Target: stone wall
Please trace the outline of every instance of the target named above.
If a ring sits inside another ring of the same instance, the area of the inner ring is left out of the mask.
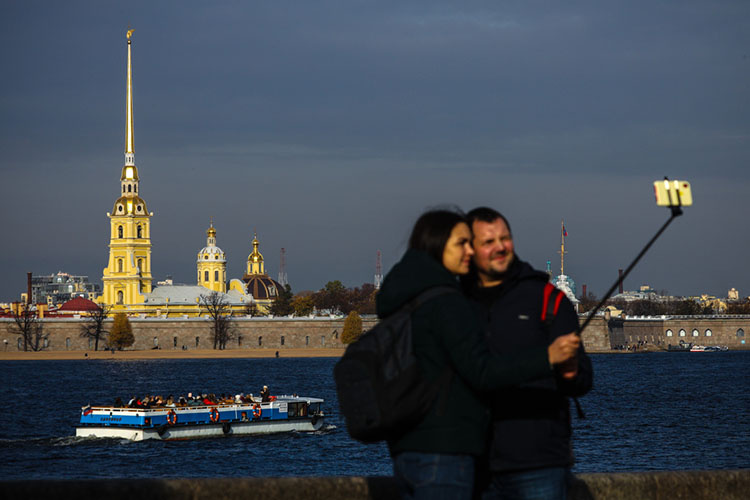
[[[224,478],[208,479],[128,479],[0,481],[0,497],[9,500],[26,500],[30,498],[44,498],[48,500],[87,499],[129,500],[135,498],[142,500],[160,499],[225,500],[260,498],[267,500],[366,500],[392,499],[400,497],[397,486],[393,477],[341,477]],[[634,473],[602,473],[577,475],[567,494],[570,500],[659,500],[664,499],[721,500],[745,500],[750,489],[750,470],[716,470],[712,471],[658,471]]]
[[[684,317],[605,319],[601,317],[594,318],[583,333],[584,344],[588,352],[608,352],[612,347],[622,344],[636,344],[639,340],[661,348],[678,344],[680,339],[702,345],[725,345],[732,349],[749,349],[749,344],[742,343],[750,332],[750,316],[696,317]],[[338,348],[343,347],[340,338],[345,318],[246,318],[234,319],[237,336],[226,347],[232,349]],[[211,337],[212,321],[205,318],[130,318],[136,340],[132,350],[145,350],[155,348],[177,350],[184,349],[209,349],[213,347]],[[93,349],[88,340],[80,337],[82,319],[70,318],[46,318],[42,320],[49,337],[48,351],[70,350],[81,351]],[[1,318],[0,323],[0,342],[8,339],[8,349],[17,349],[19,336],[11,333],[9,329],[13,319]],[[372,327],[377,321],[373,318],[365,318],[362,325],[365,330]],[[107,320],[107,328],[111,327],[112,320]],[[682,329],[686,336],[679,336]],[[746,333],[738,337],[738,331]]]
[[[300,319],[278,318],[247,318],[234,319],[233,324],[237,332],[236,337],[227,344],[227,349],[243,349],[258,348],[282,350],[286,348],[330,348],[343,347],[340,338],[345,318],[310,318]],[[129,318],[135,339],[132,350],[145,350],[155,348],[175,350],[188,349],[213,349],[212,332],[212,320],[204,318],[165,319],[157,318]],[[82,320],[74,318],[46,318],[42,321],[45,333],[49,335],[47,350],[54,351],[74,350],[81,351],[93,349],[93,342],[80,336]],[[0,341],[9,340],[9,349],[17,349],[19,336],[11,333],[8,328],[13,320],[0,319]],[[375,319],[365,318],[363,322],[363,329],[369,329],[375,323]],[[105,324],[105,329],[110,329],[112,324],[111,318]],[[100,341],[100,350],[104,347]]]

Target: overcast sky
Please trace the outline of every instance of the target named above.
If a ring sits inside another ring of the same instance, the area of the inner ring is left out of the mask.
[[[376,250],[382,250],[384,272],[401,258],[412,223],[425,208],[443,204],[495,206],[511,220],[518,255],[542,270],[548,259],[559,274],[560,222],[564,218],[567,231],[565,273],[600,297],[670,214],[654,204],[652,182],[665,176],[691,181],[695,204],[676,220],[625,282],[626,290],[644,284],[679,295],[708,293],[724,297],[731,286],[750,296],[748,199],[750,183],[750,1],[441,2],[437,1],[139,2],[5,0],[0,6],[0,180],[0,210],[3,226],[0,250],[0,300],[16,300],[25,289],[25,272],[82,274],[99,283],[108,258],[109,213],[118,194],[125,141],[126,28],[132,24],[136,164],[152,220],[153,278],[194,284],[196,254],[204,245],[210,216],[214,216],[218,244],[227,254],[229,276],[241,278],[256,229],[270,276],[278,276],[280,247],[286,248],[288,277],[294,291],[319,288],[335,278],[352,287],[374,280]]]

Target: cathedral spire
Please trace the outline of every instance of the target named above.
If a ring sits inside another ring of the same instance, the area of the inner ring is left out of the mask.
[[[128,29],[127,34],[127,44],[128,54],[127,58],[126,107],[126,139],[125,162],[126,166],[134,166],[134,132],[132,82],[131,49],[131,36],[135,29]]]

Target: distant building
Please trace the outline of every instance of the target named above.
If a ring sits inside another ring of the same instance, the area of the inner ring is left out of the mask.
[[[101,286],[94,283],[90,283],[87,276],[78,276],[59,271],[58,273],[40,276],[32,276],[32,293],[31,302],[35,304],[41,303],[45,303],[50,306],[62,304],[76,297],[80,297],[92,300],[101,294]]]
[[[739,300],[739,292],[735,288],[731,288],[728,292],[727,296],[728,300],[732,301],[736,301]]]
[[[664,297],[659,296],[655,290],[648,285],[641,285],[638,291],[624,291],[612,296],[611,300],[623,300],[627,302],[638,300],[662,300]]]

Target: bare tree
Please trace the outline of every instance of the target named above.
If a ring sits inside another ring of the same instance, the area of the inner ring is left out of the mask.
[[[45,342],[49,336],[44,333],[43,325],[37,315],[36,311],[31,308],[31,304],[23,303],[16,303],[13,308],[13,316],[14,322],[9,327],[10,333],[20,335],[23,339],[24,351],[41,351],[46,347]]]
[[[231,307],[224,295],[214,291],[206,295],[200,295],[200,304],[205,307],[212,321],[212,333],[214,344],[214,349],[225,349],[227,342],[235,337],[236,332],[232,322],[232,312]]]
[[[92,311],[86,316],[85,321],[81,326],[81,330],[80,337],[85,338],[94,339],[94,343],[95,351],[98,350],[98,345],[100,340],[104,341],[104,338],[108,333],[104,327],[104,322],[107,318],[109,313],[111,310],[111,306],[103,305]]]

